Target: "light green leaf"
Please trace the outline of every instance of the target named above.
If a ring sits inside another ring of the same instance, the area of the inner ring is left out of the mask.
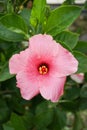
[[[39,23],[43,23],[45,15],[45,11],[46,7],[45,9],[46,4],[46,0],[34,0],[33,5],[32,12],[31,13],[31,17],[30,21],[31,23],[34,27]]]
[[[76,58],[78,61],[79,62],[78,69],[77,73],[81,73],[82,71],[82,73],[87,72],[87,56],[84,54],[80,52],[74,51],[73,53]]]
[[[73,33],[69,31],[64,31],[60,33],[56,36],[55,37],[56,41],[60,42],[64,42],[68,47],[72,49],[76,46],[78,39],[78,37],[79,35],[75,33]]]
[[[46,33],[50,34],[54,36],[61,32],[71,25],[79,15],[81,11],[81,8],[77,6],[65,5],[67,6],[62,6],[57,8],[51,12],[51,14],[48,19],[46,24],[46,28],[45,29]]]

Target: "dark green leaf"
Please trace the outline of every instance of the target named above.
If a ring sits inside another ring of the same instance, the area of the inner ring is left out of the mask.
[[[6,41],[10,41],[17,42],[24,40],[24,37],[26,37],[22,34],[16,33],[10,30],[8,29],[10,28],[6,28],[3,24],[0,23],[0,38]]]
[[[28,31],[27,27],[23,19],[21,19],[23,18],[18,15],[14,14],[8,14],[4,16],[0,19],[0,22],[6,27],[10,29],[8,30],[11,30],[15,32],[22,33],[22,32],[25,33],[23,32],[27,33]],[[17,30],[18,30],[18,31],[17,32]]]
[[[65,88],[65,92],[64,97],[68,100],[72,100],[78,98],[80,94],[80,88],[76,86],[71,86],[73,87],[70,87],[66,89]]]
[[[23,117],[24,123],[27,129],[27,130],[31,130],[34,126],[34,115],[30,112],[32,111],[26,111],[26,112]]]
[[[84,5],[86,10],[87,10],[87,0],[86,0]]]
[[[79,110],[86,110],[87,108],[87,98],[81,98],[79,102]]]
[[[46,10],[45,15],[48,20],[48,18],[51,12],[51,6],[50,5],[46,5]]]
[[[17,94],[19,93],[15,92],[15,90],[11,89],[14,91],[11,91],[15,93],[12,93],[12,98],[10,99],[8,99],[8,104],[12,111],[20,115],[23,115],[25,111],[24,107],[21,101],[20,102],[20,97],[17,96]],[[13,87],[12,84],[11,87]],[[10,85],[10,84],[9,83],[9,85]],[[16,89],[16,86],[15,87]]]
[[[3,125],[4,130],[15,130],[13,127],[9,126],[6,124]],[[0,130],[1,130],[1,129],[0,128]]]
[[[0,130],[4,130],[1,124],[0,126]]]
[[[36,110],[36,114],[34,122],[35,124],[36,129],[40,130],[45,128],[51,123],[53,115],[53,109],[49,106],[47,102],[45,102],[41,103],[41,104],[37,106]]]
[[[2,67],[0,71],[0,82],[4,81],[13,77],[14,76],[9,73],[8,63],[7,63],[3,66]]]
[[[84,80],[87,81],[87,71],[84,76]]]
[[[30,10],[26,8],[24,8],[20,13],[20,14],[26,23],[29,28],[30,25],[30,20],[31,10]]]
[[[80,94],[81,97],[86,98],[87,98],[87,84],[84,84],[81,89]]]
[[[57,8],[54,10],[52,12],[47,21],[46,28],[45,32],[54,36],[61,32],[72,24],[79,15],[81,11],[81,8],[77,6],[72,6],[68,5],[66,6],[62,6],[58,8]]]
[[[78,110],[78,105],[79,105],[78,101],[73,101],[66,100],[59,102],[59,106],[64,110],[69,111],[75,112],[74,111]]]
[[[4,40],[11,41],[16,41],[14,42],[18,41],[21,41],[26,38],[28,37],[28,30],[26,25],[23,19],[19,16],[15,14],[8,14],[6,15],[2,17],[1,16],[0,23],[0,38]]]
[[[24,123],[22,117],[17,115],[13,113],[12,112],[11,119],[11,123],[14,129],[15,130],[26,130],[25,125],[24,127]]]
[[[0,96],[0,123],[3,123],[9,120],[10,115],[10,111],[6,103],[3,99],[2,100]]]
[[[67,31],[64,31],[60,33],[55,37],[56,41],[61,42],[63,42],[72,49],[76,46],[78,39],[78,34]]]
[[[76,46],[75,49],[76,50],[80,51],[87,54],[87,42],[83,41],[79,41]]]
[[[63,130],[63,129],[66,124],[66,115],[64,111],[57,107],[54,109],[54,113],[53,120],[50,126],[50,129],[55,130]]]
[[[82,73],[87,72],[87,56],[82,53],[75,51],[73,53],[76,58],[77,59],[79,63],[78,67],[78,71],[77,72],[79,73],[84,72]]]
[[[5,14],[4,13],[0,13],[0,18],[4,16]]]

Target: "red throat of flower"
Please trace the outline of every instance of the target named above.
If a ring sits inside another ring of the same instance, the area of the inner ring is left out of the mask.
[[[48,67],[46,65],[42,65],[38,67],[40,68],[38,70],[41,75],[44,75],[48,73]]]

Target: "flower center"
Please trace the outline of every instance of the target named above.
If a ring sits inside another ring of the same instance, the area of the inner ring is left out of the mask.
[[[38,70],[41,75],[44,75],[48,73],[48,67],[46,65],[42,65],[38,67],[40,68]]]

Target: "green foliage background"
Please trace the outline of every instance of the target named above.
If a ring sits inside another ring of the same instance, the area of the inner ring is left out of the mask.
[[[45,0],[35,0],[30,4],[28,0],[0,0],[0,130],[85,130],[87,129],[84,125],[82,116],[84,111],[87,110],[87,54],[87,41],[79,41],[80,34],[76,32],[71,32],[69,28],[75,21],[80,15],[84,9],[86,10],[87,3],[81,6],[74,5],[75,0],[67,0],[60,6],[53,10],[47,5]],[[19,52],[27,47],[28,43],[28,39],[32,36],[40,33],[44,34],[44,33],[52,35],[55,40],[61,44],[70,51],[76,57],[79,62],[79,67],[77,73],[84,73],[85,77],[84,81],[81,85],[73,81],[68,76],[65,86],[64,94],[61,98],[58,103],[53,103],[44,99],[39,95],[35,97],[29,101],[23,99],[20,94],[19,90],[16,86],[16,80],[14,75],[10,75],[8,65],[9,60],[12,55]]]

